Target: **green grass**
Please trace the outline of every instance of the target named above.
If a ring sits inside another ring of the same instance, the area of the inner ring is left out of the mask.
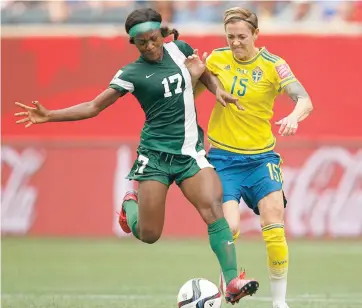
[[[2,308],[151,308],[176,307],[176,297],[179,287],[187,280],[194,277],[203,277],[217,283],[219,270],[216,259],[210,249],[206,240],[170,241],[163,240],[151,246],[132,240],[72,239],[38,239],[4,238],[2,242]],[[308,242],[296,241],[290,243],[289,295],[289,308],[362,308],[362,246],[361,242],[328,241]],[[244,300],[234,307],[257,308],[271,308],[271,304],[267,276],[264,243],[260,241],[239,241],[237,245],[239,265],[246,268],[248,275],[259,279],[260,288],[257,294],[249,300]]]

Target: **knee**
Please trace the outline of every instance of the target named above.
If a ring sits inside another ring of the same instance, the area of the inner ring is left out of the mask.
[[[230,229],[232,233],[233,237],[239,234],[240,232],[240,222],[239,215],[233,216],[227,215],[230,213],[224,213],[226,219],[228,223]]]
[[[225,203],[222,205],[224,215],[229,225],[231,231],[234,237],[238,235],[240,232],[240,216],[239,203],[236,201],[232,200]]]
[[[216,199],[205,203],[205,206],[202,206],[199,210],[199,212],[203,220],[208,224],[210,224],[223,217],[224,217],[221,204],[221,200],[216,200]]]
[[[140,240],[145,243],[152,244],[156,242],[160,239],[161,235],[161,232],[155,230],[149,229],[141,229],[139,233]]]
[[[268,225],[280,223],[284,223],[284,207],[281,205],[275,204],[277,205],[267,207],[264,211],[260,213],[261,224],[262,228]]]
[[[283,199],[282,194],[281,192],[274,192],[262,199],[259,204],[259,209],[261,222],[261,226],[263,227],[271,224],[282,223],[284,222],[284,203]]]

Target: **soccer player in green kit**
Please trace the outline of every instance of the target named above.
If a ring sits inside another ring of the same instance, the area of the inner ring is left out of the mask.
[[[202,65],[206,65],[197,56],[198,62],[192,60],[194,50],[185,42],[178,40],[178,32],[161,26],[162,18],[159,13],[151,9],[140,9],[132,12],[128,17],[125,24],[126,31],[130,37],[130,43],[135,44],[141,55],[137,60],[119,70],[111,81],[109,87],[93,100],[60,110],[48,110],[36,101],[33,108],[16,102],[25,110],[14,115],[26,117],[16,123],[24,123],[26,127],[39,123],[62,121],[74,121],[94,117],[117,100],[129,92],[136,97],[145,113],[146,119],[141,135],[137,158],[127,178],[138,181],[138,192],[130,191],[124,197],[120,213],[119,222],[122,229],[127,233],[132,232],[137,239],[150,244],[154,243],[160,238],[164,223],[166,197],[169,186],[175,181],[185,196],[195,207],[208,227],[210,245],[217,257],[223,272],[227,285],[225,296],[227,301],[233,303],[238,302],[240,298],[255,293],[258,288],[258,282],[254,280],[245,280],[245,271],[238,275],[235,247],[229,226],[223,215],[221,204],[222,196],[222,185],[213,167],[205,157],[203,130],[198,126],[193,89],[195,79],[199,79],[222,103],[235,103],[236,99],[218,87]],[[174,34],[175,41],[164,43],[164,37]]]

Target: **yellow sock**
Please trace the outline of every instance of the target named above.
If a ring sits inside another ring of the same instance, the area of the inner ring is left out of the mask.
[[[235,241],[239,238],[240,232],[239,230],[237,233],[233,235],[233,240],[235,244]]]
[[[284,228],[284,224],[271,224],[262,228],[263,237],[266,244],[267,253],[268,257],[268,265],[270,277],[275,279],[279,279],[283,278],[287,276],[288,266],[288,248],[285,236]]]

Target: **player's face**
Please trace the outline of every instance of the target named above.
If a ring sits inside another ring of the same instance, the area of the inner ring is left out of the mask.
[[[160,30],[154,30],[139,35],[134,38],[134,42],[139,51],[147,60],[152,61],[158,61],[162,58],[163,54],[163,45],[164,39],[161,34]]]
[[[249,52],[255,48],[254,44],[257,37],[258,29],[253,33],[248,23],[244,21],[238,21],[236,22],[227,24],[225,30],[228,44],[232,51],[234,56],[238,59],[243,59],[251,53]]]

